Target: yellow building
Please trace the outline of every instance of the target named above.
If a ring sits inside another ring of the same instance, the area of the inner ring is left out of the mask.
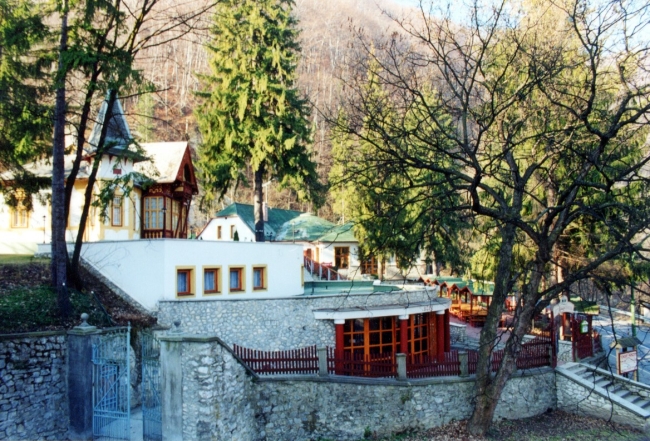
[[[124,188],[117,187],[103,219],[98,207],[91,207],[84,234],[84,242],[170,237],[179,238],[187,237],[187,220],[192,199],[198,190],[188,142],[165,142],[141,144],[139,149],[135,147],[121,104],[116,100],[107,132],[105,144],[112,146],[100,157],[95,153],[107,109],[107,102],[103,104],[88,142],[88,147],[75,182],[71,197],[66,239],[74,243],[78,232],[88,180],[94,163],[99,160],[93,194],[97,195],[103,185],[133,172],[148,176],[153,183],[137,178],[133,190],[125,194]],[[20,204],[15,208],[7,206],[4,196],[0,194],[0,254],[34,254],[40,246],[47,249],[51,236],[51,218],[50,189],[42,191],[33,198],[33,208],[28,210]],[[38,177],[49,177],[53,174],[50,162],[44,160],[27,165],[26,169]],[[74,157],[70,155],[65,158],[66,176],[70,172]],[[12,185],[12,175],[0,176],[6,185]]]

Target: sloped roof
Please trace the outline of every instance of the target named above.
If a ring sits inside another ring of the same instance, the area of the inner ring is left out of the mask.
[[[113,104],[110,122],[109,120],[105,141],[105,145],[112,144],[114,148],[126,149],[132,142],[132,137],[120,100],[116,98]],[[102,103],[90,136],[87,143],[90,145],[89,151],[93,153],[98,147],[102,129],[105,123],[106,115],[108,108],[108,93],[106,98]]]
[[[22,167],[27,171],[37,177],[41,177],[43,178],[52,176],[52,165],[51,158],[47,158],[26,164]],[[64,156],[64,176],[68,176],[72,168],[73,162],[75,158],[75,155],[71,154]],[[14,177],[13,171],[6,171],[0,175],[0,179],[11,181]],[[81,167],[77,175],[77,179],[82,178],[88,178],[87,167]]]
[[[151,164],[159,175],[151,177],[158,183],[171,183],[175,181],[178,175],[180,167],[182,163],[183,157],[188,146],[187,141],[181,142],[167,142],[145,143],[141,144],[141,148],[149,159]],[[148,163],[139,163],[134,166],[135,170],[142,173],[149,174]]]
[[[120,101],[117,97],[113,104],[110,121],[109,121],[103,150],[105,154],[131,159],[135,163],[148,159],[134,146],[133,138]],[[103,102],[97,115],[96,120],[87,143],[88,145],[85,149],[88,154],[92,156],[96,153],[101,136],[102,129],[105,123],[109,97],[107,92],[106,98]]]
[[[315,241],[336,226],[333,223],[309,213],[302,213],[301,215],[283,224],[277,232],[276,240],[283,240],[288,241],[292,240],[307,241]]]
[[[354,237],[353,224],[351,223],[346,223],[346,224],[335,226],[317,240],[321,242],[357,242],[355,235]]]
[[[282,225],[296,218],[302,214],[300,211],[279,209],[275,208],[268,208],[268,220],[265,224],[265,234],[271,233],[276,237]],[[249,227],[251,231],[255,231],[255,224],[254,209],[253,205],[249,204],[233,203],[216,214],[216,217],[239,216],[242,221]]]

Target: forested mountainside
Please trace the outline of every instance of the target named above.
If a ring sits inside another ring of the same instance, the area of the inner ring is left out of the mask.
[[[298,65],[298,86],[314,106],[311,117],[314,128],[314,156],[321,178],[326,179],[331,161],[329,136],[321,114],[336,108],[340,91],[339,75],[349,64],[355,55],[355,31],[361,30],[373,39],[378,39],[395,31],[395,22],[386,14],[401,15],[405,10],[390,0],[333,0],[325,2],[318,0],[297,0],[294,11],[299,20],[300,36],[302,51]],[[196,92],[201,86],[200,76],[209,73],[209,56],[207,46],[210,42],[211,13],[206,13],[196,24],[192,32],[172,40],[151,48],[139,55],[138,64],[157,91],[148,95],[124,97],[125,110],[129,115],[133,130],[143,142],[160,141],[189,140],[194,148],[200,141],[193,110],[197,104]],[[313,210],[311,206],[298,202],[290,191],[280,192],[271,185],[268,199],[272,207]],[[240,187],[228,193],[229,200],[251,203],[253,189]],[[205,0],[195,0],[182,5],[189,11],[205,7]],[[329,202],[317,213],[336,221]],[[209,217],[218,207],[214,207],[203,215]],[[202,223],[201,217],[198,213],[197,224]]]

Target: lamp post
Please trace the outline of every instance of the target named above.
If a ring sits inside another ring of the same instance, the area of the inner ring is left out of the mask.
[[[44,245],[46,242],[46,215],[43,215],[43,228],[44,232],[43,243]]]

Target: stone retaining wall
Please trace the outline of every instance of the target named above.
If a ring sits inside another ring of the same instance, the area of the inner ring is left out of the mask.
[[[159,302],[158,323],[164,326],[171,326],[176,319],[181,321],[180,329],[185,333],[193,334],[216,335],[230,345],[235,344],[254,349],[275,350],[292,349],[311,345],[324,346],[335,346],[335,332],[333,320],[315,320],[312,309],[373,306],[389,304],[405,304],[428,300],[436,296],[436,290],[424,290],[420,291],[389,293],[355,294],[331,296],[307,296],[277,299],[235,300],[179,300]]]
[[[383,436],[406,430],[437,427],[450,421],[468,418],[471,413],[474,390],[474,378],[447,377],[423,380],[400,381],[387,379],[377,380],[336,376],[260,377],[246,370],[218,337],[163,336],[163,378],[175,378],[182,383],[182,394],[174,393],[174,386],[170,384],[163,396],[163,411],[182,408],[182,440],[187,441],[206,439],[235,439],[243,441],[267,440],[282,441],[317,439],[359,440],[369,433]],[[517,373],[508,383],[497,408],[495,418],[518,419],[540,414],[556,406],[555,373],[550,367]],[[176,358],[181,361],[177,367],[170,361]],[[179,344],[180,348],[167,351],[174,344]],[[173,402],[181,398],[183,404]]]
[[[50,332],[0,336],[0,439],[23,440],[45,439],[50,440],[65,439],[68,428],[68,398],[66,378],[67,346],[65,333]]]
[[[644,417],[617,403],[616,396],[613,394],[609,397],[601,395],[595,391],[593,385],[589,386],[583,385],[568,378],[562,374],[559,368],[556,377],[557,401],[558,408],[569,412],[595,417],[628,425],[641,430],[647,430],[649,422]]]
[[[268,440],[296,440],[319,439],[354,440],[362,439],[368,433],[381,437],[408,430],[424,430],[443,425],[451,421],[469,418],[473,408],[474,378],[453,377],[403,382],[386,380],[378,381],[349,380],[331,377],[324,381],[317,379],[300,381],[263,379],[257,384],[260,428]],[[554,373],[552,369],[537,370],[534,375],[516,376],[510,380],[504,391],[496,411],[495,418],[516,419],[538,415],[556,406]]]

